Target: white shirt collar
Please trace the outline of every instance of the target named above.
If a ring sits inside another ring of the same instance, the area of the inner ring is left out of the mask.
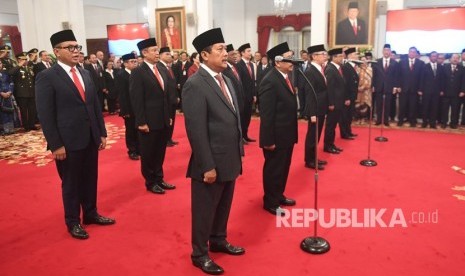
[[[69,66],[58,60],[57,62],[68,74],[71,70],[71,68],[75,68],[77,72],[78,70],[77,71],[76,66],[72,67]]]
[[[125,68],[125,71],[129,73],[130,74],[131,74],[131,70],[130,70],[127,68]]]
[[[211,69],[207,66],[205,64],[201,63],[200,66],[201,67],[207,71],[213,78],[216,78],[214,77],[220,73],[218,73],[216,72]]]

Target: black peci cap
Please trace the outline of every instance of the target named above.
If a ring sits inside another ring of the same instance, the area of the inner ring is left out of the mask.
[[[121,57],[121,59],[124,61],[122,62],[127,61],[132,59],[136,59],[136,58],[134,53],[128,53],[130,54],[126,54]]]
[[[250,43],[247,43],[242,45],[238,48],[239,53],[240,52],[242,52],[249,48],[251,48]]]
[[[50,39],[52,46],[53,47],[54,47],[59,44],[66,41],[77,41],[74,34],[72,30],[64,30],[53,34],[50,38]]]
[[[281,56],[285,53],[290,51],[287,41],[283,43],[279,44],[272,48],[267,51],[267,55],[271,61],[274,61],[276,56]]]
[[[138,46],[139,51],[141,51],[146,48],[154,46],[157,46],[156,39],[154,38],[150,38],[143,40],[137,43],[137,48]]]
[[[225,42],[223,36],[221,29],[222,28],[215,28],[207,31],[195,37],[192,43],[198,53],[199,53],[207,47],[217,43],[223,43]]]

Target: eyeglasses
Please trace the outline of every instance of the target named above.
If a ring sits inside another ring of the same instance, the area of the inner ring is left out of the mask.
[[[70,52],[73,52],[77,50],[77,51],[81,51],[82,47],[82,45],[69,45],[71,46],[63,47],[56,47],[54,48],[61,49],[66,49]]]

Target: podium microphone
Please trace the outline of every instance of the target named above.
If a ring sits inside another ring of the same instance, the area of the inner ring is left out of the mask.
[[[367,159],[360,161],[361,166],[372,167],[377,165],[377,163],[375,160],[371,159],[371,135],[372,123],[373,113],[373,109],[371,106],[370,110],[369,123],[368,132],[369,130],[368,141],[368,155]]]
[[[330,245],[328,241],[321,237],[317,236],[317,232],[318,220],[314,220],[314,231],[313,236],[306,237],[300,244],[300,248],[304,251],[311,254],[322,254],[328,252],[330,249]],[[315,129],[316,129],[315,134],[315,167],[314,182],[315,186],[314,199],[314,210],[318,211],[318,207],[317,203],[318,197],[318,144],[318,116],[316,116]],[[317,95],[315,90],[313,86],[299,66],[298,71],[309,85],[313,93],[313,97],[315,98],[315,104],[318,109],[318,104]],[[276,56],[275,61],[278,61],[277,58]],[[285,60],[281,57],[281,61]]]
[[[384,137],[383,134],[384,127],[384,123],[385,117],[384,119],[385,113],[385,107],[386,95],[383,92],[382,114],[381,117],[381,122],[382,122],[380,130],[380,136],[376,137],[375,140],[375,141],[380,142],[387,142],[388,140],[388,138]]]

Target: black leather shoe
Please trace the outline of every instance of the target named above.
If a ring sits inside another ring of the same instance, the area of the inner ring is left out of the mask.
[[[165,192],[165,190],[158,185],[154,185],[150,187],[147,187],[147,191],[149,191],[156,194],[164,194]]]
[[[192,259],[193,265],[196,267],[200,268],[204,273],[212,275],[220,275],[224,273],[224,269],[211,260],[208,256],[206,257],[199,258],[195,259]]]
[[[285,213],[284,209],[278,206],[279,207],[264,207],[264,211],[265,210],[270,213],[276,216],[276,215],[283,216],[285,215]]]
[[[242,140],[244,145],[248,145],[249,144],[244,137]]]
[[[296,205],[296,201],[294,199],[286,198],[280,201],[280,205],[287,206],[292,206]]]
[[[256,142],[256,140],[248,137],[244,138],[247,142]]]
[[[171,139],[172,140],[168,141],[174,145],[178,145],[180,143]]]
[[[352,137],[357,137],[358,135],[359,134],[350,133],[349,136]]]
[[[166,182],[163,181],[159,184],[157,185],[166,190],[172,190],[176,188],[177,187]]]
[[[340,152],[334,148],[332,147],[325,147],[324,150],[324,152],[327,152],[333,154],[339,154]]]
[[[323,160],[318,160],[318,164],[321,165],[326,165],[329,163],[327,161]]]
[[[231,243],[226,242],[225,244],[210,244],[210,246],[209,248],[211,252],[218,252],[225,253],[231,255],[242,255],[245,253],[245,249],[241,247],[237,247],[230,244]]]
[[[397,125],[398,127],[402,127],[403,125],[403,123],[402,122],[398,122]]]
[[[435,124],[431,124],[430,127],[432,129],[437,129],[437,126]]]
[[[315,168],[315,163],[311,162],[312,163],[305,163],[305,167],[315,169],[316,167]],[[318,169],[320,170],[324,170],[324,166],[319,164],[318,165]]]
[[[129,156],[130,159],[133,160],[139,160],[140,158],[138,157],[140,156],[135,153],[130,153]]]
[[[87,225],[91,224],[104,225],[110,225],[115,224],[115,220],[111,218],[104,217],[100,215],[96,215],[98,216],[88,218],[84,218],[83,223]]]
[[[348,140],[354,140],[354,137],[349,136],[345,137],[347,136],[342,136],[344,137],[340,137],[343,139]]]
[[[377,126],[381,125],[381,122],[376,122],[375,125]]]
[[[167,142],[167,147],[173,147],[176,145],[170,141]]]
[[[456,129],[459,127],[455,124],[450,124],[450,128],[452,129]]]
[[[448,126],[445,124],[441,124],[441,128],[444,129]]]
[[[421,128],[426,128],[427,127],[427,123],[422,123],[421,126]]]
[[[338,147],[334,145],[333,144],[333,148],[338,151],[341,152],[343,151],[343,149]]]
[[[69,228],[68,229],[69,232],[73,238],[80,239],[88,239],[89,237],[88,233],[84,230],[80,224],[76,224]]]
[[[387,127],[390,127],[390,124],[389,123],[385,123],[383,124]]]

